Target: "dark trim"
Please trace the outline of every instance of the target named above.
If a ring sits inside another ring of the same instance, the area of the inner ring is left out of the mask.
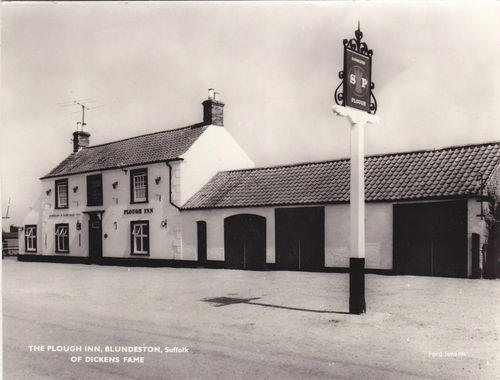
[[[102,215],[105,211],[106,210],[84,210],[86,211],[82,211],[82,213],[87,214],[91,214],[98,213]]]
[[[365,291],[365,258],[355,258],[351,257],[350,259],[349,284],[350,282],[349,299],[349,314],[362,314],[366,312]]]
[[[158,267],[193,268],[200,268],[199,262],[192,260],[158,259],[154,259],[138,257],[102,257],[96,265],[114,266],[112,265],[121,266]],[[73,263],[90,264],[89,257],[58,255],[32,255],[22,254],[18,256],[18,261],[33,262]],[[225,261],[213,260],[208,260],[203,268],[210,269],[225,269]],[[396,275],[392,270],[384,269],[365,269],[365,273],[369,274],[386,275]],[[349,273],[349,268],[339,267],[327,267],[322,270],[315,272],[342,273]],[[276,270],[275,263],[267,263],[265,270],[270,271]]]
[[[69,233],[69,223],[58,223],[60,224],[55,224],[54,239],[55,237],[55,252],[57,253],[64,254],[68,254],[70,253],[70,249],[69,242],[70,244]],[[63,251],[59,250],[58,243],[58,239],[56,234],[55,236],[55,232],[56,232],[58,227],[65,227],[63,226],[67,227],[68,234],[67,238],[68,242],[68,249],[67,251]]]
[[[98,174],[90,175],[86,176],[87,194],[87,206],[102,206],[103,204],[103,187],[102,174],[100,173]],[[90,194],[90,181],[94,180],[95,179],[99,179],[100,185],[100,195],[97,199],[97,203],[93,203],[89,202],[91,201],[89,194]]]
[[[25,225],[24,228],[24,236],[25,252],[30,253],[36,253],[37,251],[37,242],[38,236],[37,225]],[[33,250],[28,250],[27,247],[27,243],[26,228],[32,228],[34,227],[35,229],[35,249]]]
[[[377,269],[365,268],[365,273],[369,274],[384,275],[394,276],[397,275],[394,271],[393,269]],[[323,271],[323,272],[332,273],[349,273],[350,271],[351,270],[347,267],[325,267]]]
[[[392,256],[393,260],[392,264],[393,270],[396,274],[398,272],[399,266],[399,261],[397,253],[399,251],[398,247],[399,225],[397,222],[398,218],[398,209],[397,204],[393,204],[393,212],[392,219],[393,217],[392,242],[392,249],[393,247]]]
[[[195,268],[199,267],[197,261],[187,260],[161,259],[153,259],[137,257],[122,258],[108,257],[103,257],[100,262],[100,265],[111,266],[127,266],[150,267],[174,267]]]
[[[150,253],[150,235],[149,220],[138,220],[134,221],[130,221],[130,240],[131,244],[130,249],[130,255],[133,256],[147,257]],[[135,225],[137,225],[138,224],[146,224],[148,232],[147,237],[147,253],[135,253],[134,250],[134,241],[133,230]]]
[[[182,211],[181,207],[180,207],[173,203],[172,198],[172,168],[168,161],[166,162],[165,162],[169,169],[169,203],[173,206],[180,211]]]
[[[66,178],[63,179],[57,180],[56,179],[55,184],[55,209],[68,209],[69,207],[69,188],[68,179]],[[62,184],[65,183],[66,183],[67,195],[66,194],[67,201],[67,205],[63,207],[60,207],[59,205],[58,192],[58,185]]]
[[[130,204],[141,204],[148,203],[149,197],[149,182],[148,169],[147,167],[145,168],[141,168],[130,170],[130,175],[129,173],[130,181]],[[145,172],[146,178],[146,182],[145,180],[146,188],[146,200],[144,201],[135,201],[135,197],[134,178],[137,175],[144,174]]]
[[[349,204],[349,201],[323,201],[325,202],[303,203],[280,203],[258,204],[239,205],[227,206],[208,206],[187,208],[185,207],[178,207],[180,211],[203,210],[214,209],[228,209],[233,208],[237,209],[242,208],[265,207],[309,207],[329,205]],[[413,202],[417,203],[428,202],[434,202],[458,200],[466,200],[476,198],[477,194],[463,194],[465,195],[460,195],[441,197],[440,196],[424,198],[412,198],[392,200],[366,200],[365,203],[388,203],[397,204],[400,202]]]
[[[73,264],[89,264],[89,258],[87,257],[76,256],[54,255],[30,255],[22,254],[17,256],[17,261],[30,262],[64,263]]]
[[[177,157],[175,158],[158,160],[148,161],[143,161],[145,162],[131,164],[108,167],[97,169],[93,169],[76,172],[58,174],[54,175],[49,175],[38,178],[41,180],[54,178],[61,177],[66,177],[83,174],[96,172],[100,172],[110,170],[123,169],[138,166],[142,166],[146,165],[162,163],[170,161],[181,161],[184,159]]]

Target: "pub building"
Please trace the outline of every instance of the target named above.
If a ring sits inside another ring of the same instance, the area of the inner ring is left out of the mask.
[[[208,97],[203,103],[203,121],[186,127],[147,134],[91,147],[89,133],[79,129],[73,133],[74,149],[70,155],[41,179],[41,195],[26,219],[20,235],[20,260],[127,265],[211,267],[260,270],[349,271],[349,160],[345,159],[258,168],[224,127],[223,112],[224,104],[211,88]],[[376,273],[463,277],[478,277],[486,265],[494,265],[497,259],[484,249],[488,240],[488,194],[499,194],[500,171],[499,164],[500,142],[493,142],[431,150],[366,156],[365,161],[366,230],[366,271]]]

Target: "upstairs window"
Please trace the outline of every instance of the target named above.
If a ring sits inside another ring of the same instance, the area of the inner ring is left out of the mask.
[[[132,221],[131,224],[131,254],[142,255],[149,255],[149,221]]]
[[[102,205],[103,203],[102,179],[102,174],[87,176],[87,206],[95,206]]]
[[[25,250],[28,252],[36,252],[37,250],[37,229],[35,225],[26,225],[24,229],[25,231]]]
[[[135,170],[131,170],[130,174],[131,188],[131,203],[144,203],[148,202],[148,180],[147,169],[137,169]]]
[[[68,224],[56,224],[55,238],[56,246],[56,252],[63,253],[65,253],[69,252],[69,228]]]
[[[60,209],[61,208],[68,208],[68,180],[66,179],[60,179],[62,180],[57,180],[55,183],[55,204],[56,208]]]

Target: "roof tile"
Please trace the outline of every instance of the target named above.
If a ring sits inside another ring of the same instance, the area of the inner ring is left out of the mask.
[[[477,192],[476,173],[481,173],[487,179],[498,163],[500,155],[500,143],[495,142],[477,145],[454,147],[431,151],[401,153],[371,156],[365,157],[365,196],[367,201],[376,201],[447,197],[454,196],[474,196]],[[349,202],[349,160],[332,161],[221,172],[217,174],[182,207],[186,209],[234,207],[264,205]]]

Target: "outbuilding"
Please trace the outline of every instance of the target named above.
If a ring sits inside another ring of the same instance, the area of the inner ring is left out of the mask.
[[[233,268],[246,269],[268,268],[290,270],[346,270],[349,266],[349,160],[331,161],[229,171],[218,173],[181,208],[191,216],[184,218],[185,245],[198,246],[199,255]],[[493,198],[498,197],[499,171],[498,162],[500,146],[497,142],[433,150],[370,156],[365,159],[366,203],[366,267],[374,272],[416,275],[463,277],[476,276],[482,265],[481,249],[487,243],[488,229],[485,215]]]

